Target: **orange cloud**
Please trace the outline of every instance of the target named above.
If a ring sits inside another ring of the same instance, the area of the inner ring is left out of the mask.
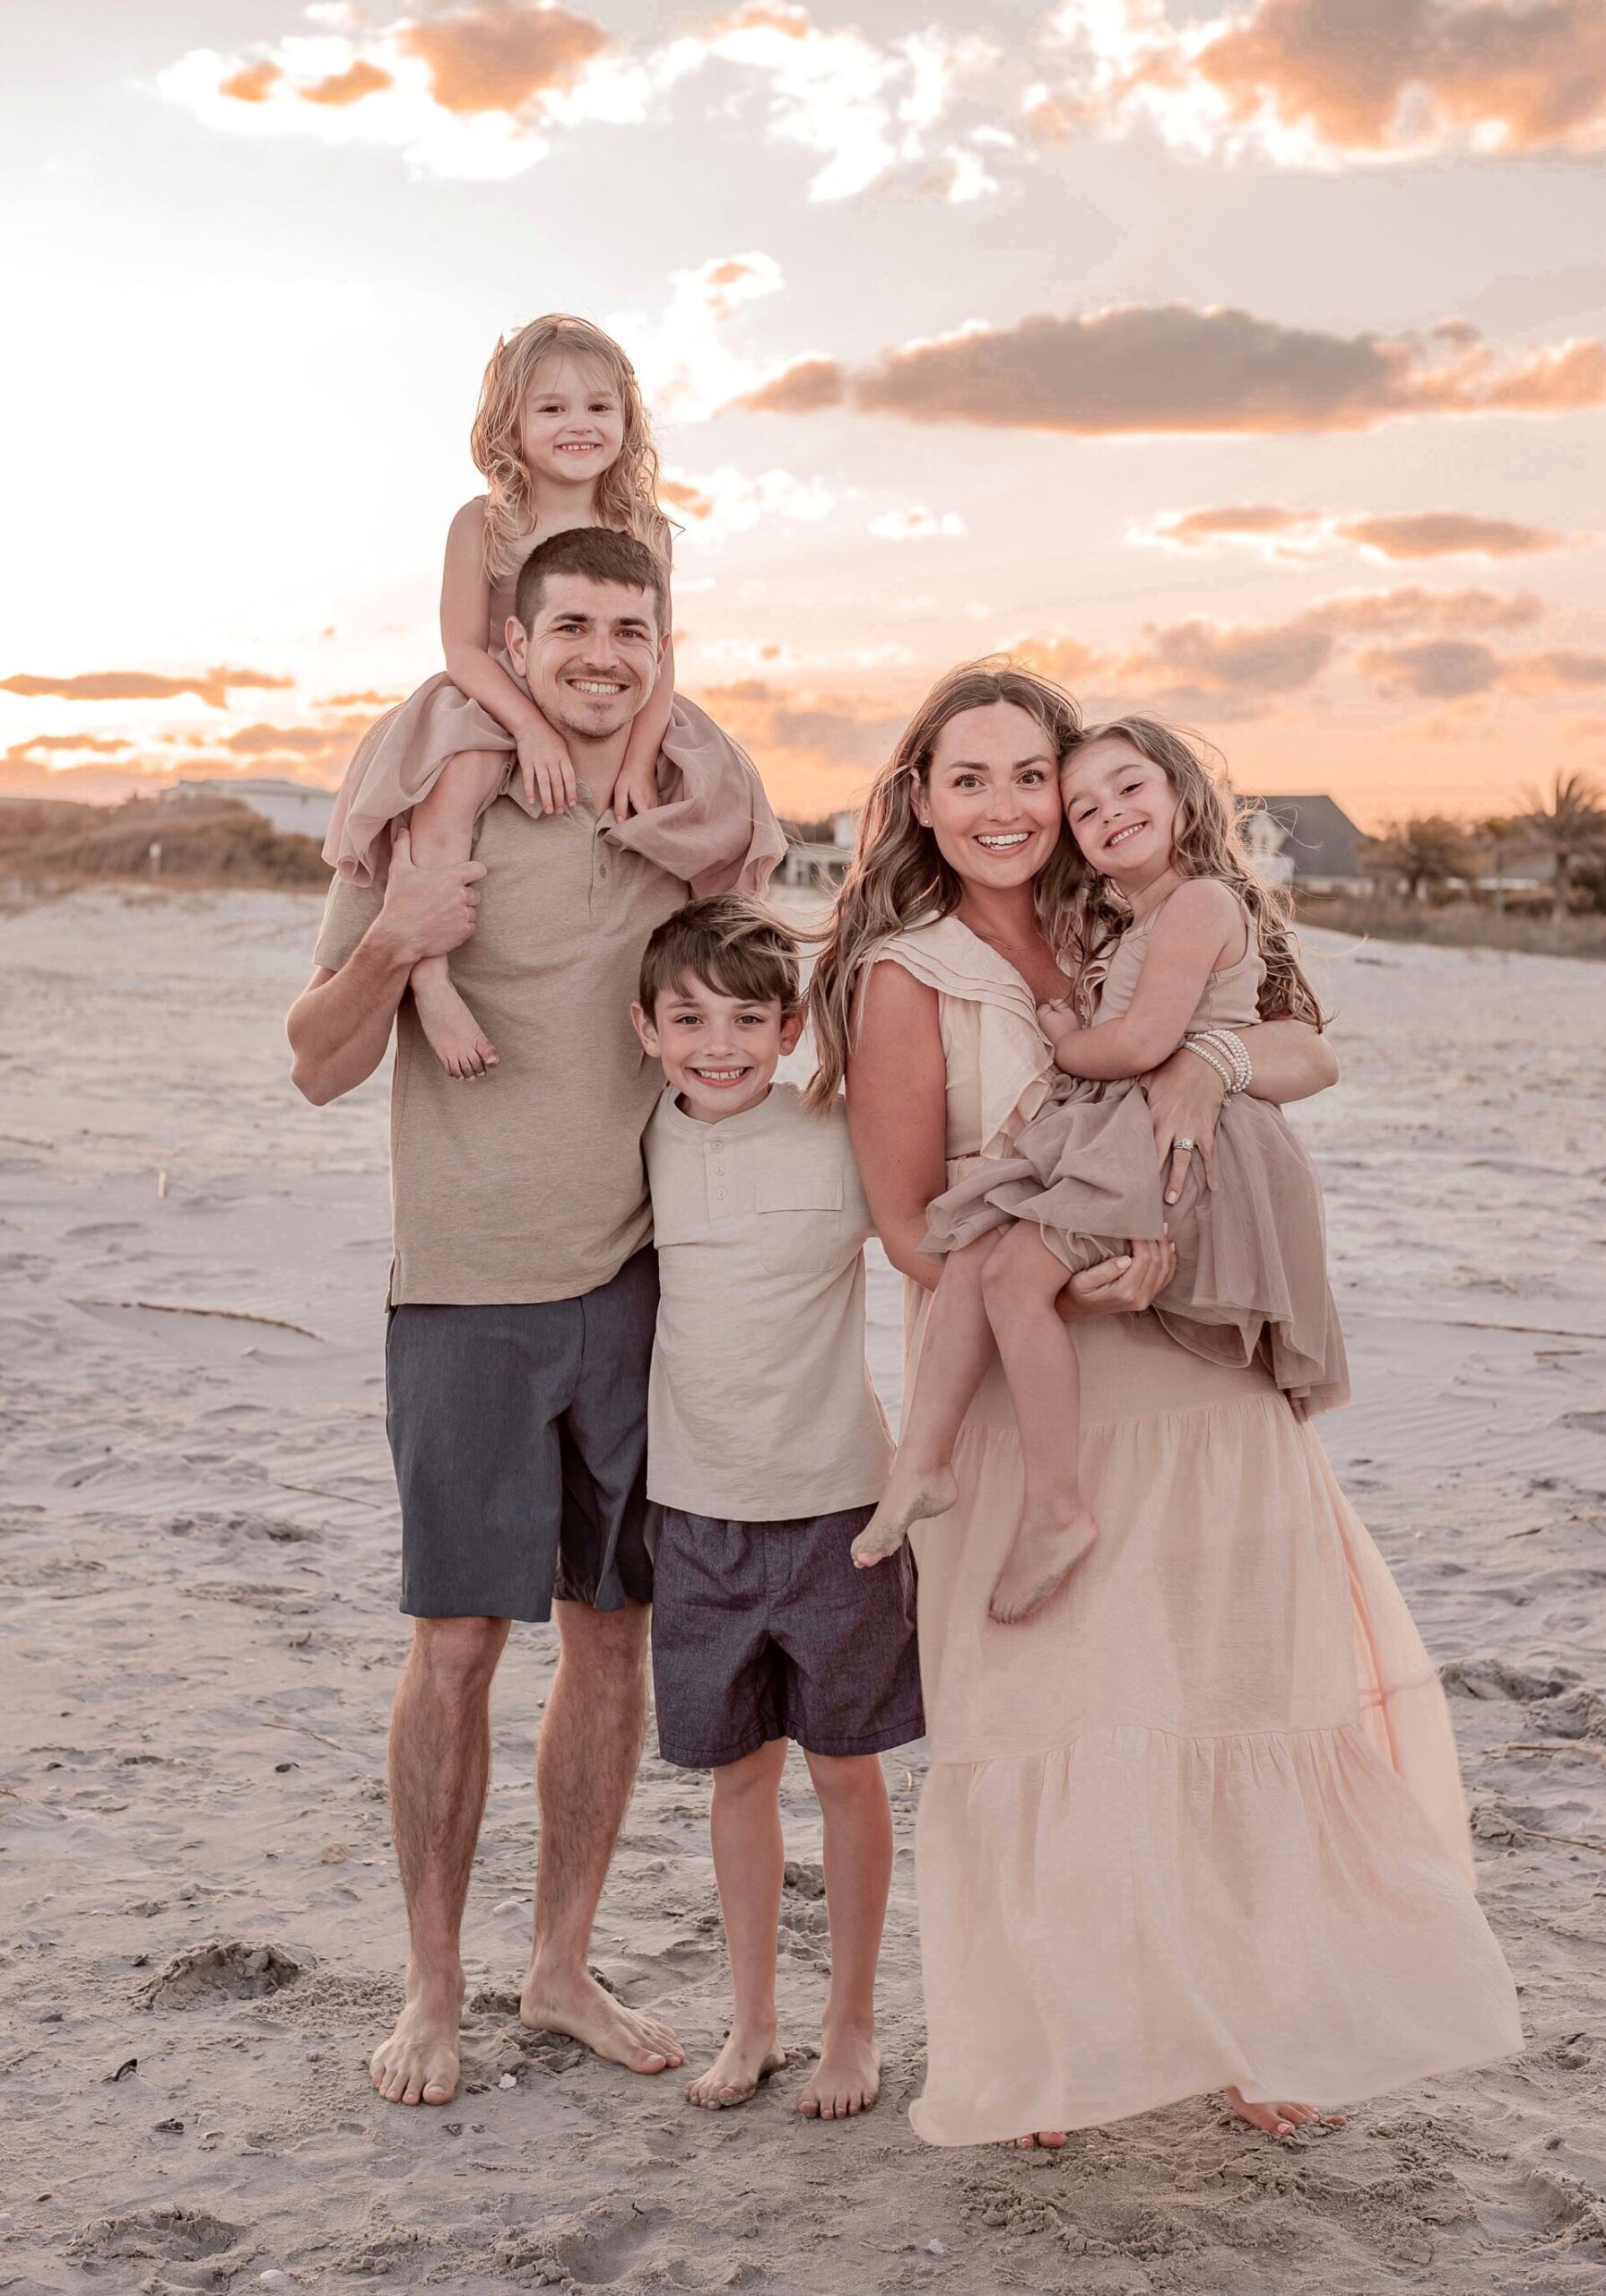
[[[381,712],[395,706],[405,697],[398,693],[384,693],[369,689],[329,696],[322,706],[330,709],[369,709]]]
[[[83,700],[168,700],[185,693],[194,694],[214,708],[226,709],[230,689],[284,690],[293,683],[289,677],[232,667],[220,667],[192,674],[170,676],[147,673],[117,671],[57,678],[20,673],[0,682],[0,690],[27,697],[48,697]]]
[[[5,762],[15,762],[40,753],[56,752],[111,754],[129,752],[135,744],[126,738],[98,736],[87,734],[71,735],[41,735],[14,744],[4,752]]]
[[[280,65],[266,59],[242,68],[219,83],[218,94],[238,101],[255,104],[265,101],[270,91],[284,75]]]
[[[391,74],[360,57],[347,69],[315,83],[298,88],[296,93],[302,101],[337,108],[348,106],[395,85]]]
[[[1593,537],[1503,519],[1448,511],[1367,516],[1261,504],[1211,507],[1162,517],[1133,538],[1184,550],[1206,550],[1218,542],[1265,545],[1274,556],[1310,558],[1344,544],[1395,562],[1464,555],[1499,559],[1573,546]]]
[[[447,111],[461,116],[496,111],[517,113],[537,94],[566,85],[582,66],[613,44],[609,34],[599,25],[552,4],[533,8],[509,4],[508,0],[490,0],[454,15],[402,26],[396,34],[402,52],[420,58],[428,66],[434,100]]]
[[[1440,148],[1463,136],[1484,152],[1594,152],[1606,147],[1606,19],[1597,0],[1545,0],[1540,5],[1514,5],[1507,0],[1393,0],[1363,8],[1333,4],[1333,0],[1259,0],[1192,55],[1191,72],[1224,98],[1229,119],[1239,127],[1259,121],[1308,133],[1331,150],[1373,153]]]
[[[1502,354],[1465,322],[1445,321],[1427,335],[1346,336],[1259,319],[1241,309],[1119,306],[1081,317],[1035,315],[1005,327],[980,326],[889,350],[873,368],[855,372],[819,356],[797,361],[743,396],[739,404],[762,412],[810,413],[838,404],[923,423],[961,422],[1085,435],[1322,433],[1366,430],[1401,417],[1498,412],[1558,413],[1606,404],[1606,344],[1588,338],[1535,352]]]
[[[1606,655],[1567,648],[1541,649],[1521,655],[1499,655],[1481,643],[1438,639],[1386,648],[1367,648],[1356,656],[1355,666],[1385,694],[1405,693],[1439,700],[1454,700],[1497,687],[1533,695],[1569,692],[1606,683]]]
[[[716,506],[712,496],[691,483],[681,481],[661,473],[657,483],[657,493],[660,503],[684,512],[689,517],[701,521],[711,516]]]

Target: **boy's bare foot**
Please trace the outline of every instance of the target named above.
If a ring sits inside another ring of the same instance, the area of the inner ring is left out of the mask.
[[[822,2034],[821,2054],[795,2108],[801,2116],[830,2119],[853,2117],[873,2108],[879,2098],[881,2058],[873,2033],[862,2028],[846,2028]]]
[[[577,2039],[603,2059],[639,2074],[651,2074],[681,2066],[685,2056],[671,2030],[660,2021],[630,2009],[605,1991],[587,1971],[570,1977],[541,1975],[533,1970],[527,1976],[520,1997],[519,2022],[531,2030],[560,2031]]]
[[[689,2103],[716,2111],[738,2106],[752,2099],[761,2083],[786,2066],[787,2057],[778,2046],[773,2026],[768,2031],[744,2035],[734,2028],[708,2071],[687,2084],[684,2094]]]
[[[463,1987],[462,1975],[425,1979],[409,1971],[404,2005],[391,2035],[373,2052],[369,2067],[371,2084],[387,2102],[441,2106],[452,2101],[459,2074],[459,2035]]]
[[[864,1570],[896,1553],[913,1522],[945,1514],[955,1505],[958,1494],[956,1480],[946,1465],[929,1471],[911,1470],[901,1476],[895,1464],[889,1487],[868,1524],[853,1543],[850,1554],[855,1566]]]
[[[477,1076],[499,1065],[499,1057],[493,1044],[480,1028],[470,1010],[448,978],[441,982],[427,978],[422,985],[414,984],[413,996],[426,1038],[450,1075],[459,1079]]]
[[[989,1616],[998,1623],[1019,1622],[1047,1601],[1094,1543],[1098,1526],[1085,1508],[1062,1518],[1046,1518],[1040,1522],[1023,1520],[995,1583],[989,1602]]]
[[[1298,2128],[1314,2125],[1321,2117],[1315,2108],[1302,2103],[1277,2100],[1263,2102],[1248,2102],[1237,2088],[1230,2087],[1225,2092],[1229,2112],[1266,2134],[1280,2136],[1292,2135]]]

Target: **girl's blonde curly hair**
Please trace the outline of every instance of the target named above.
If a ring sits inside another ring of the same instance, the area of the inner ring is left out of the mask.
[[[600,373],[618,396],[624,422],[621,453],[596,481],[595,523],[634,535],[668,561],[672,531],[657,502],[658,459],[642,396],[630,361],[612,337],[582,317],[551,312],[526,324],[498,346],[485,370],[470,441],[473,459],[488,483],[483,543],[485,574],[493,582],[514,572],[534,520],[533,481],[520,453],[520,423],[526,396],[543,370],[566,359]]]
[[[1145,716],[1134,715],[1085,727],[1067,766],[1093,742],[1120,738],[1164,773],[1178,801],[1173,826],[1173,865],[1180,877],[1213,877],[1228,885],[1246,912],[1267,970],[1258,1001],[1261,1020],[1291,1017],[1322,1029],[1326,1018],[1299,960],[1288,896],[1256,874],[1243,838],[1242,822],[1258,808],[1254,800],[1237,800],[1180,729]],[[1085,1022],[1090,1015],[1092,992],[1104,974],[1116,943],[1131,921],[1130,913],[1107,880],[1092,872],[1073,843],[1075,880],[1071,904],[1072,937],[1082,960],[1074,1002]]]

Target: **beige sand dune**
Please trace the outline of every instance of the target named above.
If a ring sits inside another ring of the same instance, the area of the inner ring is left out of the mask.
[[[384,1442],[379,1309],[387,1243],[383,1081],[319,1113],[289,1091],[281,1014],[306,970],[317,903],[289,894],[148,898],[100,890],[0,917],[0,2062],[5,2079],[0,2290],[505,2289],[1058,2292],[1090,2296],[1596,2291],[1606,2285],[1606,1011],[1598,970],[1558,961],[1321,940],[1347,1080],[1302,1119],[1323,1163],[1359,1399],[1324,1430],[1454,1689],[1487,1904],[1524,1992],[1525,2057],[1363,2107],[1345,2127],[1273,2146],[1202,2100],[1073,2140],[1061,2157],[925,2152],[904,2116],[920,2078],[921,2021],[909,1861],[920,1757],[888,1758],[900,1838],[884,1984],[888,2088],[870,2121],[835,2128],[795,2122],[801,2060],[741,2113],[695,2114],[672,2080],[634,2081],[514,2022],[536,1832],[527,1761],[551,1657],[549,1631],[519,1630],[497,1689],[494,1787],[467,1926],[473,1996],[464,2092],[443,2113],[386,2109],[366,2087],[364,2058],[394,2009],[403,1944],[379,1774],[385,1714],[404,1629],[394,1608],[395,1518]],[[725,1992],[699,1781],[648,1758],[603,1909],[594,1958],[620,1992],[671,2015],[696,2057],[717,2040]],[[826,1979],[817,1820],[794,1764],[782,1965],[786,2038],[807,2046]],[[877,1372],[896,1394],[898,1302],[884,1268],[872,1286]]]

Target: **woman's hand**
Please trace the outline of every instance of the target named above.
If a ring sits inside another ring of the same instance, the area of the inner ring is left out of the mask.
[[[616,820],[622,822],[632,817],[657,808],[662,801],[657,780],[657,754],[633,755],[629,751],[612,790],[612,805]]]
[[[1134,1239],[1128,1252],[1075,1274],[1061,1296],[1060,1312],[1070,1322],[1102,1315],[1139,1313],[1147,1309],[1172,1281],[1176,1272],[1176,1247],[1168,1236],[1158,1239]]]
[[[577,790],[572,763],[562,738],[542,718],[518,735],[517,753],[524,796],[528,804],[539,803],[543,813],[566,813],[575,804]]]
[[[1189,1140],[1201,1155],[1207,1187],[1213,1188],[1215,1134],[1226,1091],[1225,1082],[1209,1062],[1180,1047],[1162,1064],[1140,1081],[1149,1106],[1157,1155],[1165,1173],[1165,1202],[1170,1205],[1178,1200],[1186,1174],[1189,1151],[1178,1144]]]

